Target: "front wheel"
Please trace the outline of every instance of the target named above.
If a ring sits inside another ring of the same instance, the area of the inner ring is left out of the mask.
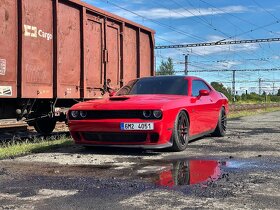
[[[218,123],[215,130],[212,134],[212,135],[217,137],[221,137],[225,136],[227,127],[227,118],[226,114],[225,109],[223,106],[220,111]]]
[[[176,151],[176,152],[185,150],[187,146],[189,138],[189,121],[187,115],[184,111],[181,111],[177,116],[174,125],[174,127],[172,135],[172,140],[173,144],[171,148],[172,151]]]

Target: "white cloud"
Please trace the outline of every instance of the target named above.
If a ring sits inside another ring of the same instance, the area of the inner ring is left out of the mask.
[[[276,60],[280,60],[280,56],[279,55],[275,55],[271,57],[272,59]]]
[[[222,61],[224,62],[219,62],[215,65],[214,66],[215,68],[220,69],[230,69],[235,66],[242,64],[241,62],[237,61]]]
[[[219,15],[227,13],[243,13],[249,10],[246,7],[242,6],[227,6],[229,7],[215,8],[203,8],[185,9],[183,8],[175,9],[155,8],[143,10],[136,10],[132,11],[144,17],[146,17],[150,19],[164,19],[168,18],[177,19],[187,18],[197,16],[198,16]],[[135,14],[129,13],[125,13],[126,17],[132,19],[136,17],[138,16]],[[116,13],[121,16],[124,15],[124,11],[117,11],[114,13]]]
[[[191,51],[192,53],[200,55],[206,55],[222,53],[228,52],[227,53],[250,51],[254,51],[260,48],[258,44],[239,44],[237,45],[217,46],[205,47],[200,47],[192,48]]]

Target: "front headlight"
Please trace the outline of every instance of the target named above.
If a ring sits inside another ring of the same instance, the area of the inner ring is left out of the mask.
[[[145,110],[144,112],[143,110],[143,116],[146,118],[150,118],[152,114],[153,113],[149,110]]]
[[[87,114],[87,112],[85,111],[80,111],[80,114],[81,118],[86,118]]]
[[[162,117],[162,111],[160,110],[156,110],[154,111],[153,112],[153,116],[158,119]]]
[[[70,115],[71,113],[71,117],[76,118],[79,116],[79,111],[71,111]]]

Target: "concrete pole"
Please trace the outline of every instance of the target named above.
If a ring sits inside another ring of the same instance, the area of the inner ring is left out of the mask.
[[[184,54],[185,56],[185,67],[184,74],[187,75],[188,75],[188,58],[189,54]]]
[[[235,103],[236,99],[236,96],[235,98],[236,92],[236,70],[233,70],[233,74],[232,85],[232,90],[233,100]]]

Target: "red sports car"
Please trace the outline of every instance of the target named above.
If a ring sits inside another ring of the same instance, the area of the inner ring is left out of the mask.
[[[93,100],[76,104],[70,109],[68,114],[69,130],[76,143],[88,146],[108,146],[137,147],[151,149],[170,147],[174,151],[181,151],[186,149],[188,142],[192,139],[200,137],[209,134],[216,136],[224,136],[226,131],[228,107],[228,99],[221,93],[217,91],[201,78],[189,76],[158,76],[154,77],[147,77],[133,80],[123,87],[115,94],[109,98],[100,100]]]

